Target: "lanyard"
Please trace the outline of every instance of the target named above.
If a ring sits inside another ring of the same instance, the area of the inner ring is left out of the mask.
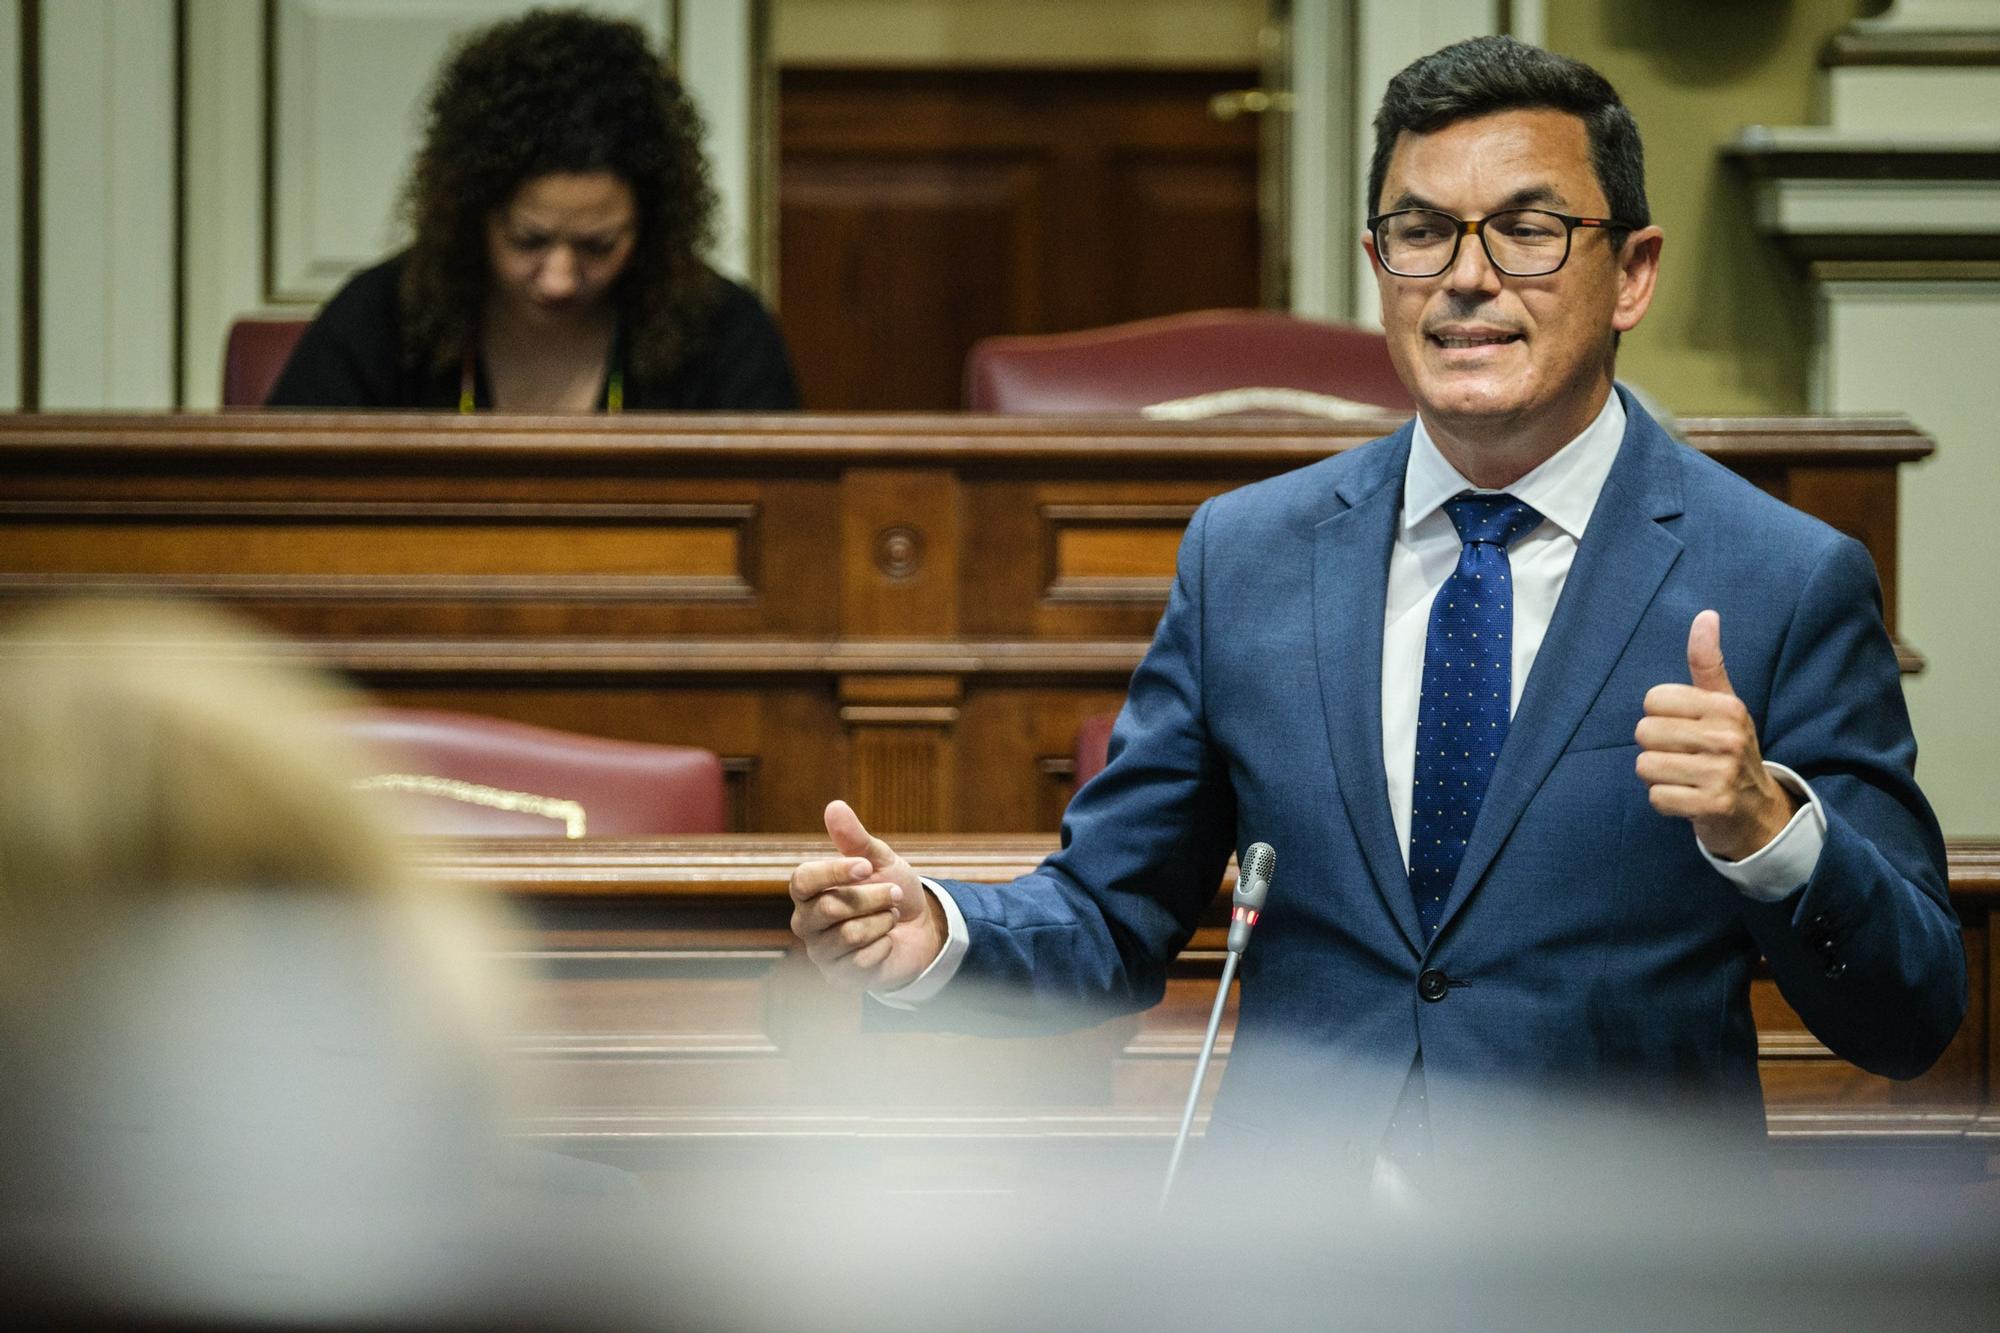
[[[476,348],[473,340],[468,338],[465,344],[462,359],[458,412],[464,416],[476,412]],[[624,387],[622,368],[622,331],[614,337],[611,352],[611,366],[605,386],[605,412],[618,413],[623,410]]]

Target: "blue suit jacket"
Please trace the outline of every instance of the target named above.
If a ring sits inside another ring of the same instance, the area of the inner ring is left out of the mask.
[[[1383,1128],[1414,1055],[1423,1051],[1434,1134],[1447,1136],[1481,1087],[1624,1089],[1691,1095],[1761,1142],[1764,1125],[1748,984],[1759,954],[1813,1032],[1841,1055],[1873,1071],[1908,1078],[1933,1063],[1966,1011],[1963,947],[1947,895],[1941,833],[1912,776],[1915,750],[1871,561],[1861,545],[1770,497],[1666,433],[1627,395],[1628,429],[1529,677],[1436,938],[1424,946],[1388,803],[1382,754],[1379,685],[1386,578],[1412,429],[1207,502],[1190,521],[1168,606],[1114,731],[1109,765],[1070,805],[1059,853],[1014,885],[948,885],[969,923],[970,948],[951,989],[986,1008],[1033,1020],[1154,1004],[1234,850],[1263,839],[1279,853],[1274,888],[1241,972],[1240,1014],[1216,1123],[1267,1127],[1304,1107],[1341,1117],[1365,1143]],[[1688,624],[1706,606],[1720,610],[1730,679],[1755,720],[1764,753],[1810,781],[1830,817],[1825,849],[1810,883],[1777,905],[1749,901],[1700,858],[1689,823],[1653,812],[1634,767],[1643,696],[1655,684],[1685,680]],[[1435,967],[1453,981],[1442,1000],[1419,998],[1418,975]]]

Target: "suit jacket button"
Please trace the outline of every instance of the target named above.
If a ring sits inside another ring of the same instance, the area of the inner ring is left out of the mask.
[[[1434,1003],[1441,1000],[1446,996],[1449,986],[1449,979],[1445,973],[1438,969],[1432,968],[1423,971],[1418,978],[1418,993],[1423,1000]]]
[[[1847,963],[1843,961],[1834,961],[1825,968],[1824,975],[1828,980],[1839,980],[1847,970]]]

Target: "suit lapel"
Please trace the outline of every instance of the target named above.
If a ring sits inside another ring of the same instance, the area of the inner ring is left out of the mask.
[[[1674,451],[1686,447],[1671,438],[1627,395],[1628,428],[1618,456],[1594,509],[1511,725],[1440,923],[1440,935],[1492,863],[1591,707],[1683,547],[1657,520],[1682,512]]]
[[[1395,831],[1384,780],[1380,686],[1383,624],[1389,558],[1397,521],[1412,428],[1405,426],[1371,462],[1336,487],[1337,502],[1345,507],[1315,528],[1313,599],[1316,660],[1337,783],[1348,819],[1388,910],[1415,954],[1421,951],[1421,931]]]

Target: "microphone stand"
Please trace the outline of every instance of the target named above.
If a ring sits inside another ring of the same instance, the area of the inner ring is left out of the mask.
[[[1227,956],[1159,1198],[1158,1209],[1164,1213],[1180,1167],[1206,1073],[1217,1038],[1229,988],[1267,896],[1275,863],[1275,853],[1267,843],[1254,843],[1244,857],[1233,897],[1232,919],[1227,942]]]
[[[1171,1193],[1190,1132],[1201,1090],[1217,1037],[1228,991],[1240,957],[1239,953],[1231,952],[1226,958],[1220,984],[1213,1006],[1158,1203],[1159,1211],[1164,1212]]]

